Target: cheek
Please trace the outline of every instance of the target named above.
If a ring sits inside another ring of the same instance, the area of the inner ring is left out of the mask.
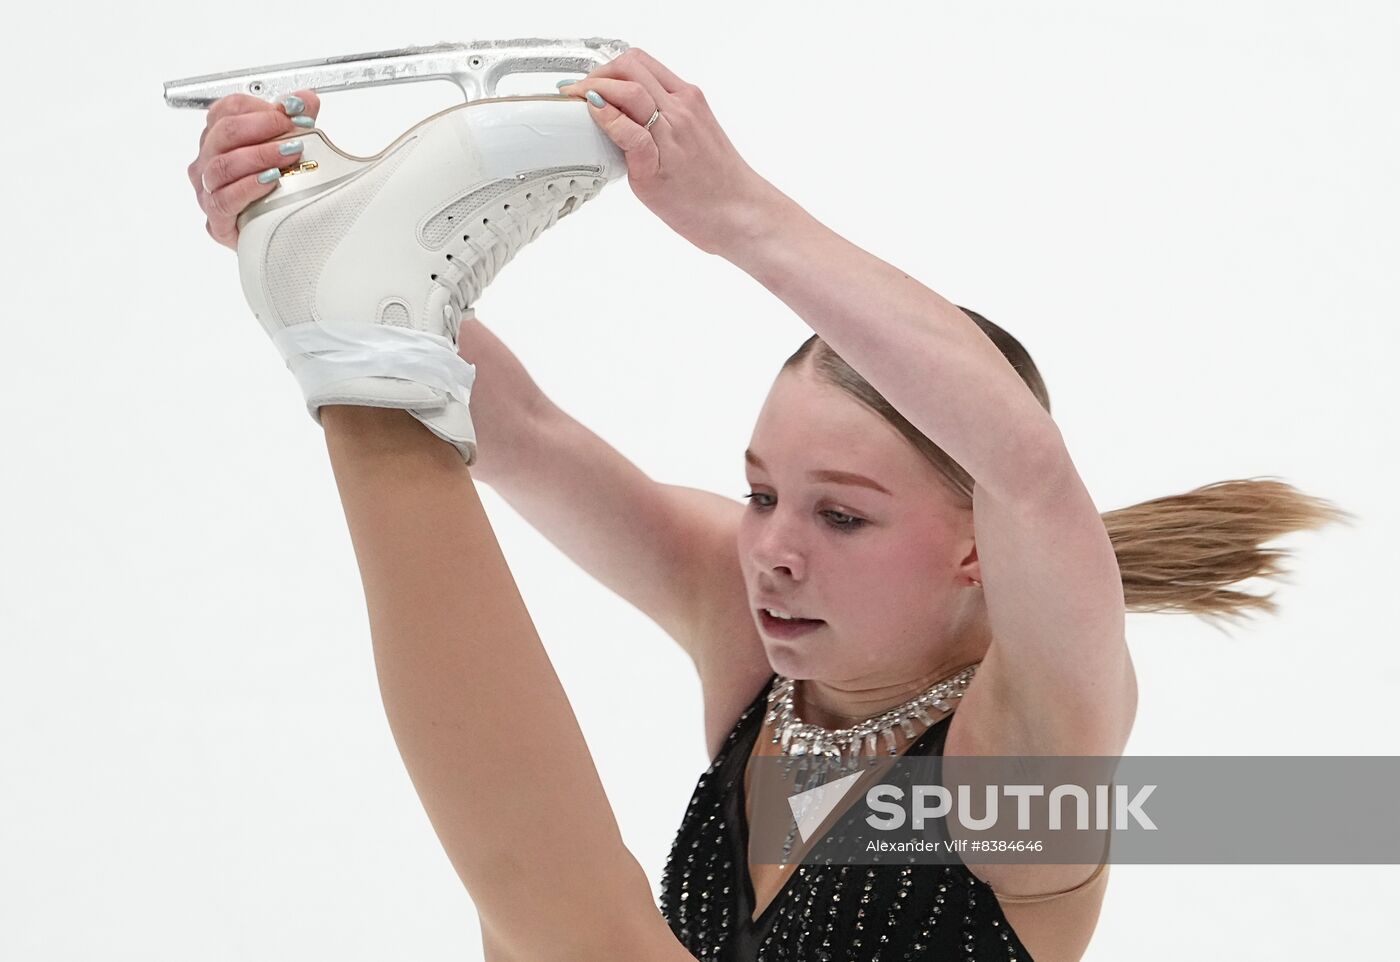
[[[751,566],[751,555],[753,540],[753,531],[752,518],[749,511],[745,510],[738,525],[736,543],[736,554],[742,571],[748,573]]]
[[[938,607],[942,593],[939,586],[949,582],[949,569],[946,561],[951,545],[929,538],[915,539],[901,538],[863,546],[861,550],[844,552],[839,573],[827,584],[839,592],[852,611],[861,613],[865,620],[902,620],[921,611]]]

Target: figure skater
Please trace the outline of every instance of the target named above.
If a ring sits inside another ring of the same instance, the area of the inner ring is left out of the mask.
[[[459,352],[482,372],[470,400],[479,448],[473,464],[403,410],[332,403],[320,417],[363,581],[384,708],[403,759],[436,832],[479,912],[486,955],[493,962],[642,959],[974,960],[1072,962],[1081,957],[1096,925],[1109,873],[1103,864],[822,865],[756,863],[749,858],[752,762],[822,737],[871,740],[905,755],[1120,756],[1136,715],[1136,683],[1124,632],[1126,611],[1184,612],[1217,619],[1274,609],[1272,601],[1231,586],[1280,573],[1284,553],[1261,546],[1280,535],[1343,519],[1346,514],[1275,479],[1230,480],[1102,513],[1084,486],[1054,420],[1042,375],[1015,337],[835,234],[742,161],[698,89],[637,48],[564,88],[624,153],[631,190],[661,220],[701,250],[722,256],[781,298],[814,331],[777,373],[743,456],[751,491],[746,502],[655,482],[551,403],[501,342],[468,311],[458,336]],[[700,778],[665,869],[658,912],[647,877],[624,845],[578,725],[519,595],[476,493],[484,480],[569,557],[657,622],[690,656],[701,680],[710,766]],[[321,104],[304,90],[281,106],[235,96],[213,106],[190,177],[215,240],[236,246],[238,213],[276,187],[256,175],[279,160],[275,140],[303,131]],[[567,797],[568,818],[554,818],[537,800]]]

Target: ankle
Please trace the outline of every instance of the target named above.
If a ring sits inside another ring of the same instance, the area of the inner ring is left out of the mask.
[[[417,422],[407,410],[356,404],[327,404],[318,408],[322,425],[328,432],[347,430],[357,433],[376,432],[390,433],[407,431]]]
[[[320,415],[328,446],[334,454],[344,454],[358,459],[375,458],[402,462],[414,457],[441,458],[460,467],[461,459],[450,445],[435,435],[407,410],[363,405],[330,404],[320,407]]]

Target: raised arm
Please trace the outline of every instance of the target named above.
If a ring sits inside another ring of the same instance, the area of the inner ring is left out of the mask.
[[[1117,754],[1125,742],[1136,708],[1136,687],[1124,635],[1125,605],[1116,557],[1100,515],[1071,461],[1058,428],[993,343],[963,311],[929,288],[831,231],[748,166],[725,135],[699,90],[635,47],[564,91],[591,97],[594,121],[626,152],[630,185],[638,198],[670,227],[703,250],[727,258],[780,298],[905,417],[975,478],[974,529],[993,644],[958,712],[989,723],[963,725],[986,737],[976,748],[986,754]]]
[[[472,477],[490,486],[552,543],[596,579],[651,618],[687,652],[704,680],[713,680],[720,664],[737,671],[762,672],[763,654],[750,616],[737,554],[737,527],[745,505],[716,493],[658,482],[547,398],[512,352],[480,321],[468,317],[459,330],[460,354],[478,366],[471,404],[481,452]]]
[[[1076,470],[1055,423],[993,343],[963,311],[916,280],[837,235],[776,191],[762,219],[766,226],[730,251],[730,258],[790,305],[842,358],[975,479],[973,511],[976,542],[993,644],[978,673],[979,686],[961,706],[968,717],[999,719],[999,726],[977,725],[984,740],[974,748],[985,753],[1118,754],[1126,741],[1136,708],[1136,688],[1125,636],[1125,601],[1115,552],[1098,509]]]
[[[548,400],[509,349],[470,313],[458,331],[459,354],[479,367],[470,405],[480,446],[472,477],[491,486],[547,538],[593,576],[655,621],[700,665],[703,661],[704,639],[731,637],[731,624],[748,616],[731,546],[742,504],[718,494],[655,482],[624,457]],[[237,93],[223,98],[210,109],[197,156],[187,172],[210,234],[225,247],[237,247],[236,217],[251,203],[275,189],[275,182],[261,183],[255,175],[289,161],[272,138],[313,125],[320,111],[320,98],[305,89],[292,98],[295,116],[258,98]]]
[[[381,692],[394,739],[434,828],[494,942],[512,959],[614,960],[621,958],[675,962],[692,958],[676,941],[653,902],[647,877],[624,845],[580,729],[521,599],[460,455],[404,411],[331,405],[321,411],[327,445],[362,577]]]

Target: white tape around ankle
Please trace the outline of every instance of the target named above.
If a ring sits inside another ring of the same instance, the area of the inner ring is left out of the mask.
[[[461,357],[447,337],[410,329],[363,323],[346,323],[329,326],[311,322],[284,328],[271,338],[308,398],[329,384],[358,377],[385,376],[406,379],[442,390],[468,405],[476,368]],[[292,365],[293,358],[301,358],[300,364]]]

